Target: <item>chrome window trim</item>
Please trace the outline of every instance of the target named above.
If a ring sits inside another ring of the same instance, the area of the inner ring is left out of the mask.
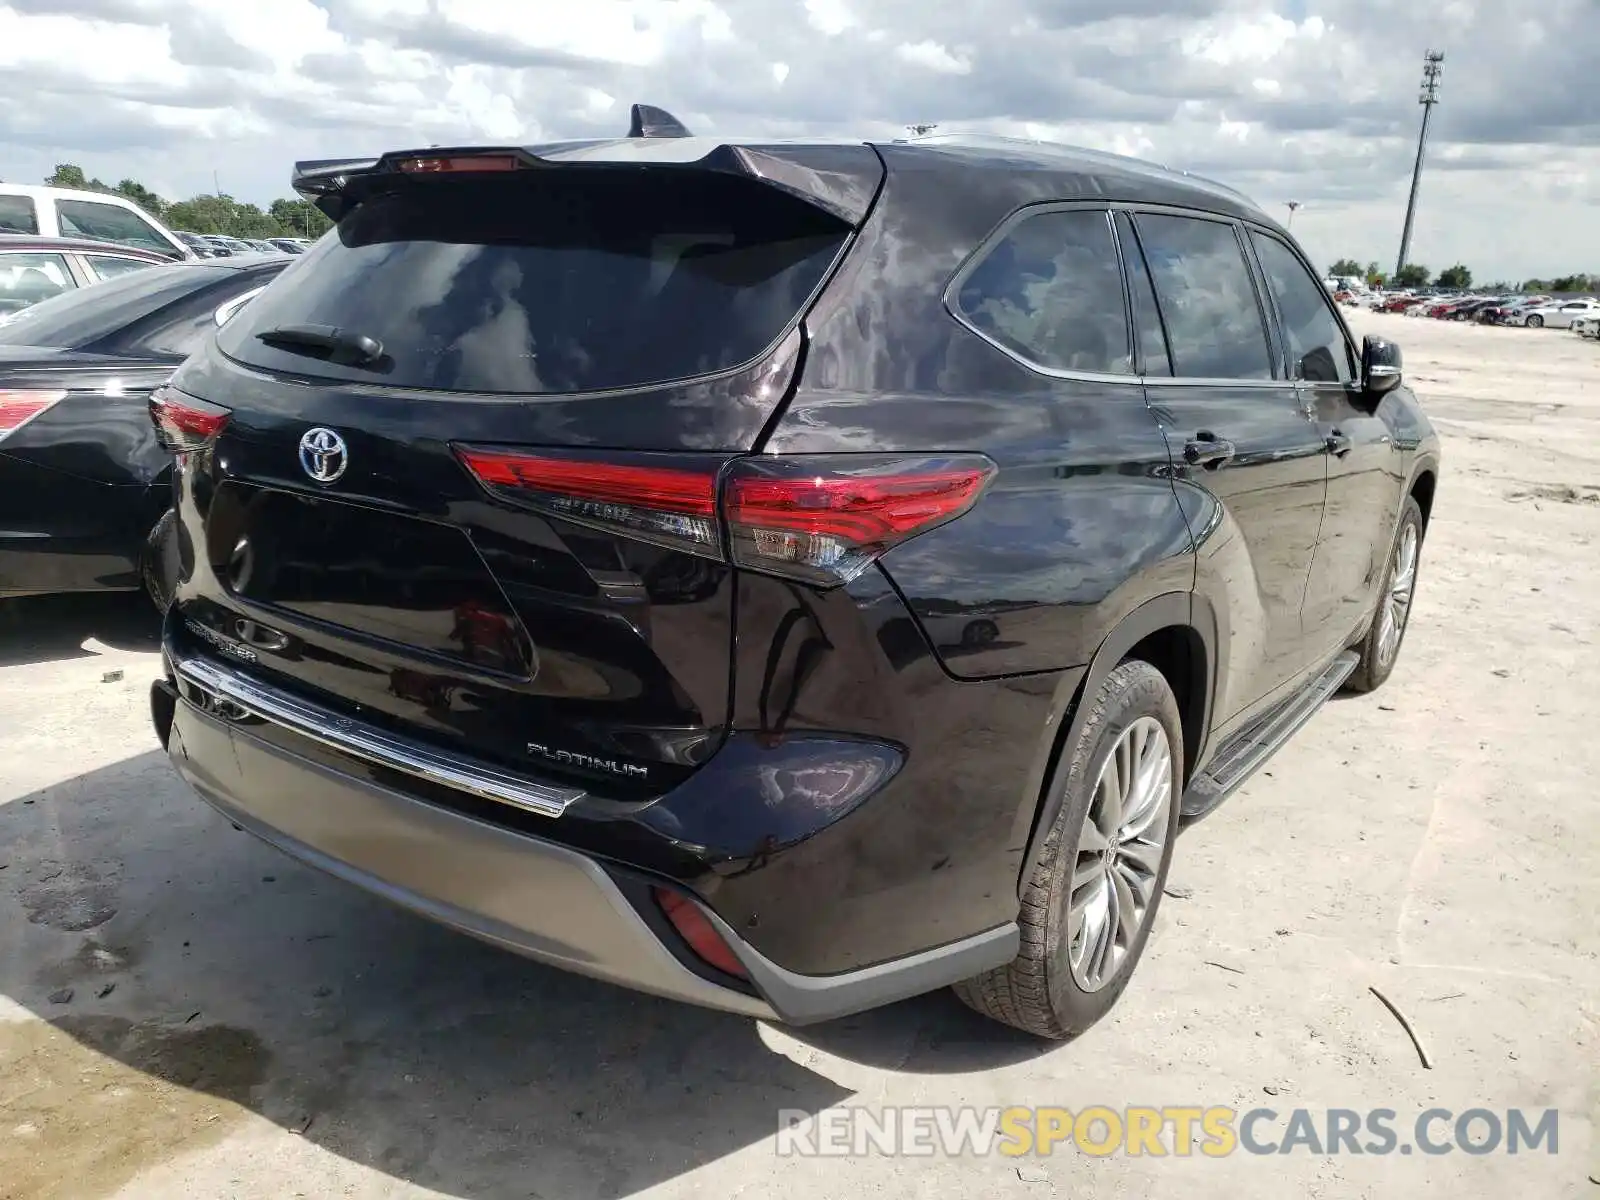
[[[236,670],[196,658],[173,657],[169,661],[180,683],[198,690],[207,703],[201,705],[180,685],[184,701],[211,715],[236,720],[248,716],[260,718],[365,762],[396,770],[436,784],[547,817],[557,817],[587,794],[584,790],[535,783],[474,759],[415,743],[253,679]]]
[[[1097,211],[1105,213],[1121,260],[1123,252],[1113,216],[1120,211],[1135,220],[1140,213],[1189,217],[1232,226],[1254,288],[1270,356],[1275,360],[1278,353],[1274,315],[1267,310],[1244,228],[1252,223],[1277,236],[1277,231],[1263,222],[1249,222],[1221,213],[1172,205],[1103,199],[1042,201],[1021,206],[1002,220],[960,264],[941,295],[941,302],[949,316],[965,329],[1028,370],[1051,379],[1106,384],[1138,384],[1157,387],[1224,387],[1284,390],[1296,386],[1292,379],[1173,376],[1098,373],[1048,367],[1034,362],[992,338],[964,317],[955,301],[963,283],[999,241],[1003,240],[1015,225],[1032,216],[1051,211]],[[1125,259],[1120,265],[1124,280],[1125,314],[1129,329],[1130,351],[1137,345],[1132,323]],[[1273,370],[1283,369],[1281,363],[1273,361]]]
[[[964,260],[943,291],[941,302],[948,314],[964,328],[1014,361],[1035,373],[1049,378],[1102,383],[1137,384],[1140,378],[1134,370],[1126,373],[1088,372],[1047,366],[1036,362],[977,327],[960,309],[957,299],[964,283],[998,245],[1019,225],[1032,218],[1054,212],[1090,211],[1102,213],[1109,229],[1113,251],[1118,254],[1118,268],[1120,274],[1121,263],[1116,231],[1112,222],[1110,205],[1104,201],[1047,201],[1026,205],[1013,211],[994,228]],[[1124,313],[1128,339],[1127,346],[1130,365],[1138,367],[1133,361],[1134,347],[1131,317],[1127,310],[1126,285],[1124,281]]]
[[[267,285],[263,284],[229,300],[217,308],[214,314],[214,322],[220,328],[251,300],[264,291]]]

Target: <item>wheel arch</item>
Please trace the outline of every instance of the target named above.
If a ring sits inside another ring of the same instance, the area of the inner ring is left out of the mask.
[[[1132,656],[1142,658],[1164,674],[1177,697],[1184,728],[1185,781],[1193,777],[1206,752],[1216,688],[1217,625],[1210,603],[1191,592],[1172,592],[1153,597],[1128,614],[1101,643],[1087,667],[1068,684],[1056,710],[1065,714],[1048,746],[1048,752],[1019,815],[1019,839],[1025,846],[1017,882],[1020,894],[1038,861],[1046,835],[1059,812],[1064,798],[1059,780],[1066,748],[1076,741],[1088,716],[1084,699],[1092,695],[1119,664]]]
[[[1430,524],[1438,475],[1438,464],[1431,460],[1423,460],[1415,469],[1406,494],[1417,501],[1422,514],[1424,532]]]

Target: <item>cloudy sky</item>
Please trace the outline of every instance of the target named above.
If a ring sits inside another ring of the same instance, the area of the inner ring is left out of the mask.
[[[171,199],[213,188],[262,203],[285,193],[291,161],[440,143],[527,141],[624,133],[629,102],[641,99],[672,110],[699,134],[896,136],[907,122],[1056,139],[1139,155],[1228,181],[1283,216],[1285,200],[1301,202],[1293,227],[1322,266],[1342,255],[1394,265],[1421,108],[1416,103],[1422,55],[1430,47],[1447,52],[1411,258],[1438,269],[1460,259],[1483,280],[1600,268],[1600,0],[745,0],[0,0],[0,179],[35,182],[66,160],[109,182],[132,176]]]

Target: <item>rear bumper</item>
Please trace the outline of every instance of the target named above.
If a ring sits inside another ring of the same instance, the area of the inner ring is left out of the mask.
[[[965,979],[1014,958],[1019,938],[1015,923],[914,955],[841,974],[812,977],[788,971],[759,953],[708,908],[702,910],[747,969],[755,995],[713,982],[685,966],[636,898],[649,892],[627,885],[632,873],[565,846],[500,827],[291,753],[199,708],[161,681],[151,696],[156,728],[180,774],[221,814],[290,855],[435,921],[543,962],[619,985],[710,1008],[801,1025],[861,1011]]]

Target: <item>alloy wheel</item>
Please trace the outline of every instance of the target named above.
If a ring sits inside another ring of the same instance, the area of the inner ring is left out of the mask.
[[[1068,955],[1073,978],[1086,993],[1096,991],[1112,980],[1127,959],[1151,913],[1156,884],[1165,852],[1173,794],[1171,749],[1164,726],[1153,717],[1140,717],[1123,730],[1101,768],[1078,839],[1068,904]]]
[[[1385,598],[1378,648],[1380,663],[1386,667],[1392,662],[1398,650],[1411,605],[1417,571],[1419,543],[1417,526],[1407,522],[1397,546],[1388,594]]]

